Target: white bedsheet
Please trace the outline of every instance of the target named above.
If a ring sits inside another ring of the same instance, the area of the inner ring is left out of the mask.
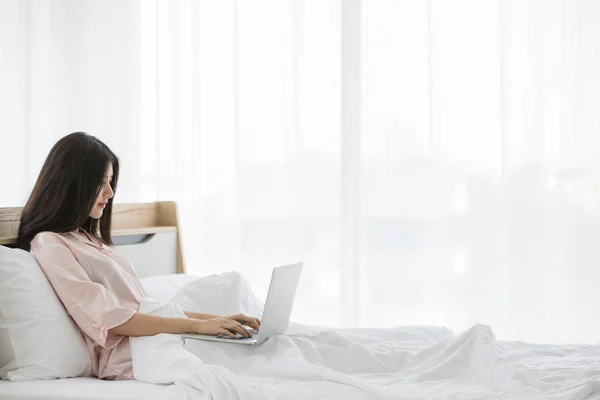
[[[71,378],[45,381],[28,381],[20,382],[0,381],[0,399],[5,400],[127,400],[182,399],[186,398],[184,393],[175,387],[168,387],[133,381],[106,381],[93,378]]]
[[[276,337],[259,346],[247,346],[183,339],[177,335],[160,335],[131,339],[134,374],[138,380],[151,383],[174,384],[185,391],[190,399],[346,399],[590,399],[600,398],[600,346],[540,346],[497,341],[490,327],[477,325],[457,335],[444,328],[426,327],[407,327],[395,329],[341,330],[315,328],[293,325],[289,335]],[[169,305],[147,299],[142,302],[140,311],[165,316],[183,316],[181,308],[224,314],[242,312],[260,316],[262,306],[241,276],[231,273],[199,279],[185,284]]]

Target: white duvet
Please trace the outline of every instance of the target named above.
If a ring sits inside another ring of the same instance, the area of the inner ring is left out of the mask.
[[[546,399],[600,399],[600,346],[547,346],[497,341],[491,328],[483,325],[476,325],[457,335],[444,328],[428,327],[406,327],[394,329],[329,329],[290,324],[290,334],[273,338],[258,347],[184,339],[177,335],[162,334],[150,337],[130,338],[135,379],[148,383],[173,384],[169,398],[229,400],[234,399]],[[221,314],[245,313],[258,316],[262,315],[262,306],[240,274],[229,273],[192,280],[184,285],[169,304],[146,298],[139,311],[164,316],[183,316],[182,308]]]

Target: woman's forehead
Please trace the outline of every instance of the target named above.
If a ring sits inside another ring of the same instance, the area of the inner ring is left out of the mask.
[[[113,174],[113,170],[112,163],[108,163],[107,166],[107,168],[105,174],[106,177],[111,176]]]

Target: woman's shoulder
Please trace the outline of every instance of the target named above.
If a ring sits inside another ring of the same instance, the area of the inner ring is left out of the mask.
[[[31,242],[31,250],[33,251],[47,245],[59,245],[66,246],[68,242],[65,236],[69,233],[59,233],[47,231],[37,233]]]

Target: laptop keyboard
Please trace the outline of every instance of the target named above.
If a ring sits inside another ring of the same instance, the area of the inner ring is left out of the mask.
[[[218,338],[222,339],[239,340],[244,339],[249,340],[256,339],[257,335],[258,337],[258,333],[256,330],[252,329],[247,329],[252,336],[253,337],[247,338],[238,333],[237,332],[235,338],[233,338],[229,336],[224,334],[220,334],[215,337]]]

